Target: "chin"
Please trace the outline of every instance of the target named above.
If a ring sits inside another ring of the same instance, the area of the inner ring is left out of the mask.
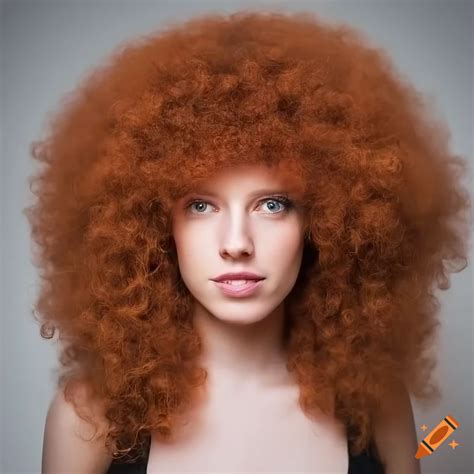
[[[262,308],[262,306],[257,307],[256,302],[247,301],[247,302],[240,300],[235,302],[231,302],[210,310],[209,311],[216,319],[230,323],[243,325],[256,323],[264,319],[270,315],[273,310],[273,307]]]

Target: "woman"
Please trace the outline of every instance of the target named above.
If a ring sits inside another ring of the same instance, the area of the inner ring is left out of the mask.
[[[432,292],[433,283],[446,289],[447,263],[466,262],[467,228],[463,213],[471,204],[458,176],[465,160],[450,153],[446,139],[415,90],[396,76],[386,56],[345,26],[331,26],[308,16],[235,12],[227,17],[214,15],[192,20],[122,48],[107,65],[91,74],[53,122],[50,136],[34,146],[32,155],[46,164],[37,179],[38,203],[27,210],[46,280],[37,303],[44,337],[52,337],[57,327],[63,348],[58,390],[47,414],[43,452],[43,472],[145,472],[229,470],[419,473],[413,416],[408,393],[426,400],[436,398],[437,386],[430,380],[434,356],[425,355],[437,326],[438,302]]]

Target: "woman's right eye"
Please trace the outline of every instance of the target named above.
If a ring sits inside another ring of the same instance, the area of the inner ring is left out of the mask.
[[[201,212],[210,204],[204,201],[199,201],[197,200],[192,202],[186,207],[192,210],[195,205],[197,206],[194,209],[198,210],[197,211],[192,213],[204,214],[206,212]]]

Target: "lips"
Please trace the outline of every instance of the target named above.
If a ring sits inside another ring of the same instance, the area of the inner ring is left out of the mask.
[[[220,289],[224,295],[234,297],[242,297],[249,296],[257,292],[261,286],[264,279],[259,280],[244,280],[238,281],[234,280],[227,281],[216,281],[215,283]]]
[[[246,272],[240,272],[228,273],[222,274],[216,277],[211,279],[212,281],[219,282],[229,282],[238,281],[240,282],[259,281],[264,279],[264,277],[256,273],[250,272],[244,271]]]

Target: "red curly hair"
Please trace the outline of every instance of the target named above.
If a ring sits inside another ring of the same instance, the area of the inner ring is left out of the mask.
[[[161,440],[171,440],[178,417],[188,411],[207,372],[195,362],[203,347],[191,319],[193,302],[180,277],[170,226],[172,204],[198,181],[225,167],[245,163],[281,164],[289,176],[300,179],[302,201],[306,208],[306,244],[298,281],[286,301],[288,370],[294,372],[300,386],[300,407],[309,415],[319,410],[332,413],[347,426],[353,453],[359,453],[371,440],[374,416],[391,384],[402,382],[417,399],[432,400],[440,395],[432,374],[437,358],[431,351],[438,326],[439,303],[434,290],[449,288],[449,273],[466,267],[470,198],[461,181],[468,162],[450,151],[447,127],[434,117],[433,107],[395,69],[385,52],[371,45],[360,33],[344,24],[328,24],[310,13],[289,14],[240,11],[229,15],[208,14],[128,42],[82,81],[50,121],[47,137],[32,143],[31,154],[45,166],[30,178],[38,202],[25,209],[38,250],[35,264],[43,270],[40,293],[35,307],[43,338],[52,338],[58,328],[61,348],[59,383],[80,412],[73,386],[87,386],[90,398],[100,402],[110,426],[105,444],[111,452],[143,454],[144,442],[151,432]]]

